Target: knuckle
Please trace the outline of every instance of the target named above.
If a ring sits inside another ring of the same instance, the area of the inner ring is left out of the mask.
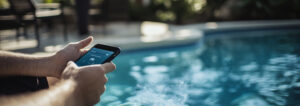
[[[97,98],[95,102],[95,104],[99,102],[100,102],[100,96],[98,97]]]
[[[67,66],[69,66],[73,63],[69,62],[68,61]]]
[[[106,70],[102,67],[99,67],[99,72],[98,70],[99,74],[101,74],[102,75],[106,73],[104,71]]]
[[[96,95],[93,101],[95,102],[92,104],[95,104],[99,102],[100,102],[100,95]]]
[[[115,70],[116,69],[116,65],[114,64],[112,64],[112,69]]]
[[[69,66],[69,68],[68,66],[69,70],[75,70],[77,68],[73,66]]]
[[[76,44],[74,43],[68,43],[67,46],[74,46]]]
[[[97,72],[101,75],[105,75],[105,72],[101,70],[100,70]]]
[[[104,84],[103,91],[107,90],[106,89],[106,86]]]
[[[108,80],[108,79],[105,75],[104,77],[104,82],[105,84]]]
[[[80,74],[84,74],[90,72],[88,70],[81,68],[79,68],[78,73]]]
[[[71,48],[76,49],[77,48],[77,44],[75,43],[70,43],[67,45]]]
[[[79,50],[77,46],[75,44],[73,47],[72,45],[72,50],[77,51],[75,50]]]
[[[104,71],[106,69],[102,66],[99,66],[99,70]]]
[[[83,77],[84,77],[88,74],[87,73],[85,70],[80,70],[76,71],[77,76],[80,77],[78,76]]]

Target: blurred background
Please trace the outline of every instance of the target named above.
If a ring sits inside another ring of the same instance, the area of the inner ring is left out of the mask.
[[[300,4],[299,0],[243,0],[84,0],[25,0],[0,0],[0,7],[1,45],[0,47],[5,50],[8,50],[20,48],[24,46],[32,47],[34,46],[42,48],[51,45],[55,45],[70,41],[74,41],[82,38],[82,36],[93,35],[101,38],[116,35],[133,35],[138,36],[142,35],[141,24],[145,21],[156,22],[160,25],[176,26],[200,23],[211,22],[237,21],[254,20],[282,20],[299,19],[300,15]],[[32,39],[38,40],[33,42]],[[27,42],[25,44],[19,42]],[[14,41],[15,38],[17,42]]]
[[[101,97],[101,102],[95,105],[100,106],[132,105],[137,106],[244,106],[298,106],[300,95],[300,20],[300,0],[0,0],[0,50],[19,52],[40,55],[47,55],[57,51],[70,42],[76,42],[88,36],[94,36],[94,42],[89,47],[98,43],[121,47],[122,52],[114,61],[118,67],[115,72],[108,74],[109,80],[106,92]]]

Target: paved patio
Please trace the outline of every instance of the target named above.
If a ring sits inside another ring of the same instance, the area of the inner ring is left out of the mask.
[[[97,43],[119,46],[123,49],[129,49],[142,47],[153,46],[158,46],[163,43],[164,45],[171,44],[175,41],[173,40],[180,41],[186,38],[191,36],[191,31],[185,29],[181,26],[170,25],[162,23],[152,22],[112,22],[105,25],[90,25],[91,34],[90,35],[94,37],[94,42],[89,46],[91,46]],[[61,49],[65,45],[70,42],[76,42],[88,36],[78,36],[75,25],[69,25],[68,34],[68,43],[63,40],[62,26],[57,25],[54,29],[50,30],[45,27],[47,26],[42,26],[40,30],[41,36],[41,46],[39,49],[35,47],[37,43],[34,37],[34,32],[33,28],[29,28],[28,34],[28,38],[21,37],[19,41],[16,40],[15,35],[15,30],[8,30],[0,31],[1,35],[0,45],[0,49],[3,50],[18,52],[34,54],[47,54],[52,53]],[[200,35],[196,33],[195,35]]]
[[[19,41],[16,40],[15,35],[15,30],[4,30],[0,31],[1,34],[0,39],[0,49],[3,50],[13,51],[27,53],[49,53],[54,52],[60,49],[65,45],[70,42],[74,42],[82,39],[86,37],[87,36],[80,36],[77,34],[76,27],[73,26],[75,25],[69,25],[68,34],[68,42],[63,41],[62,27],[58,25],[53,29],[49,30],[46,26],[42,26],[40,30],[41,36],[41,48],[37,49],[36,46],[37,43],[35,39],[34,32],[33,28],[29,28],[28,34],[28,38],[20,37]],[[139,27],[140,23],[131,23],[117,22],[113,22],[115,23],[106,24],[105,29],[103,25],[96,25],[98,26],[93,25],[89,26],[91,31],[90,35],[94,37],[95,38],[93,43],[100,43],[116,45],[119,43],[129,41],[133,38],[139,38],[141,35],[139,29]]]

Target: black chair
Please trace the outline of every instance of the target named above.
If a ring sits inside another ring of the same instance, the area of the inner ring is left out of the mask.
[[[19,35],[20,37],[20,30],[21,24],[18,23],[20,22],[17,22],[16,18],[12,13],[10,9],[0,9],[0,30],[15,29],[16,31],[16,37],[18,38]]]
[[[66,21],[64,17],[63,6],[63,2],[59,3],[41,4],[37,4],[31,0],[9,0],[10,6],[10,8],[12,12],[16,17],[17,22],[22,25],[23,25],[25,35],[27,35],[27,30],[26,25],[32,23],[34,24],[35,34],[37,42],[38,42],[37,47],[40,47],[40,42],[39,25],[38,20],[51,19],[49,18],[60,17],[62,20],[63,24],[63,28],[64,40],[67,41],[67,25]]]

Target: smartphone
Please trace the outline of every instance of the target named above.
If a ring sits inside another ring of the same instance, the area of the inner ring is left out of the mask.
[[[120,52],[120,48],[106,45],[98,44],[97,44],[91,48],[88,52],[78,59],[75,63],[79,66],[83,66],[97,64],[101,64],[112,61]]]

